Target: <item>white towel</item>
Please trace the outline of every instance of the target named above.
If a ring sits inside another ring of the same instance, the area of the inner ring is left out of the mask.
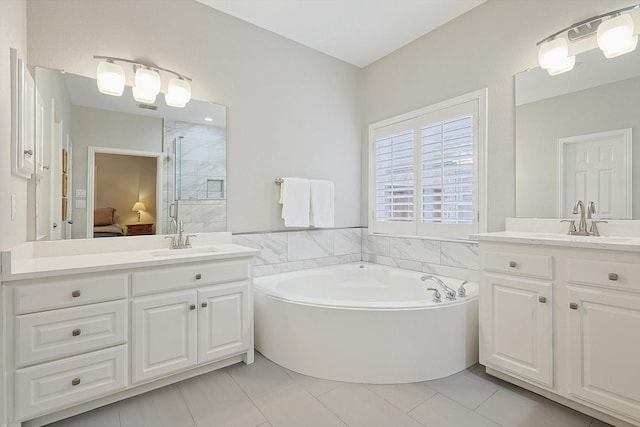
[[[284,178],[281,187],[280,198],[279,203],[282,204],[282,217],[287,227],[308,227],[310,224],[310,184],[309,180],[300,178]]]
[[[324,180],[310,180],[311,194],[311,224],[317,227],[325,228],[334,226],[334,184],[332,181]]]

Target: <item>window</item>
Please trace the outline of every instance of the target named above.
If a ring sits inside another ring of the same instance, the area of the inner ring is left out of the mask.
[[[484,134],[486,127],[486,89],[374,124],[370,126],[370,142],[372,155],[370,165],[370,206],[372,212],[370,230],[375,233],[460,238],[467,238],[469,234],[485,230],[482,214],[484,181],[480,166],[484,163]]]

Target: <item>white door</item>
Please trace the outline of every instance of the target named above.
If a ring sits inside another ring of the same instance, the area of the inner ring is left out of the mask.
[[[73,147],[70,139],[67,133],[67,151],[68,155],[67,176],[68,177],[67,184],[67,216],[65,228],[65,239],[72,239],[73,219],[74,206],[73,191]]]
[[[216,285],[198,290],[199,316],[199,363],[208,362],[244,352],[249,349],[251,333],[249,295],[249,281],[243,281],[222,285]]]
[[[551,387],[553,383],[552,354],[552,283],[526,279],[509,278],[497,275],[483,274],[483,306],[482,310],[483,322],[483,359],[487,366],[532,380]]]
[[[182,370],[196,365],[197,359],[197,332],[196,301],[197,297],[195,291],[183,291],[134,299],[131,306],[133,323],[132,342],[132,381],[136,383]]]
[[[586,204],[590,201],[596,202],[596,218],[631,219],[631,128],[620,130],[563,138],[559,139],[561,182],[563,182],[560,193],[561,197],[559,204],[561,208],[560,217],[565,218],[572,214],[574,202],[581,200]]]
[[[637,335],[640,330],[640,296],[580,287],[569,287],[568,295],[571,306],[566,308],[569,312],[569,336],[571,360],[571,375],[570,390],[571,394],[583,399],[606,407],[640,421],[640,370],[637,365],[640,360],[640,340]]]
[[[49,235],[51,240],[58,240],[62,238],[62,152],[63,130],[63,121],[53,123],[53,134],[51,152],[50,179],[51,189],[51,205],[50,210],[51,218],[50,231]]]

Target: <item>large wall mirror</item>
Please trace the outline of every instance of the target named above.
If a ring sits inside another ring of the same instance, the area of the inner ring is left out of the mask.
[[[521,217],[533,217],[544,218],[573,217],[572,206],[576,200],[596,202],[596,217],[618,219],[640,219],[640,184],[634,183],[633,171],[640,171],[640,50],[608,60],[598,48],[578,55],[575,68],[569,72],[552,77],[539,67],[515,75],[516,98],[516,216]]]
[[[184,108],[167,107],[160,98],[154,105],[140,104],[133,99],[130,86],[121,97],[107,96],[99,93],[94,79],[36,66],[36,142],[37,164],[34,212],[36,240],[129,236],[175,233],[175,219],[184,221],[185,232],[205,232],[226,231],[226,106],[192,99]]]

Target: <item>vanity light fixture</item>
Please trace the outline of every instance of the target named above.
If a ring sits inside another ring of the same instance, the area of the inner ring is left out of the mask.
[[[165,95],[165,102],[171,107],[185,107],[191,98],[190,78],[174,71],[153,65],[149,65],[126,59],[106,56],[94,56],[95,59],[100,61],[97,68],[97,83],[99,91],[104,94],[115,96],[121,96],[123,92],[125,83],[125,72],[124,67],[116,62],[129,64],[133,66],[135,84],[132,88],[133,97],[137,101],[144,104],[154,104],[157,96],[160,92],[162,83],[161,73],[166,73],[172,75],[167,84],[167,91]]]
[[[575,64],[575,55],[598,47],[602,50],[606,58],[613,58],[631,52],[636,48],[640,26],[640,3],[586,19],[557,32],[537,43],[539,47],[538,60],[541,67],[551,75],[556,75],[572,70]]]

